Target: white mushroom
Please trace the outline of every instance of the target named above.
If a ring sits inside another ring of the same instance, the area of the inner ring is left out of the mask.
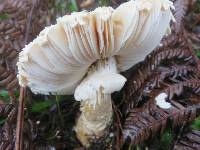
[[[156,102],[157,106],[158,106],[163,109],[167,109],[171,108],[171,104],[168,102],[166,100],[168,96],[166,93],[160,93],[159,95],[155,97]]]
[[[34,93],[51,94],[74,94],[76,100],[81,102],[81,109],[82,113],[78,119],[75,129],[79,139],[84,146],[89,146],[90,141],[93,137],[97,138],[103,135],[105,130],[109,125],[112,119],[111,93],[118,91],[124,86],[127,79],[118,73],[128,69],[138,62],[143,60],[147,54],[153,50],[160,42],[162,38],[169,29],[170,20],[174,18],[169,8],[173,8],[173,4],[168,0],[132,0],[121,5],[116,9],[109,7],[100,7],[91,12],[84,11],[61,17],[57,19],[57,24],[51,26],[44,29],[35,40],[26,46],[19,55],[18,70],[18,75],[20,86],[28,86]]]

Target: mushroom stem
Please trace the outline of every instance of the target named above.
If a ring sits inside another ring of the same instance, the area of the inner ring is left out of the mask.
[[[76,133],[78,138],[84,146],[89,147],[90,145],[90,141],[93,139],[97,139],[104,135],[106,132],[106,128],[108,128],[111,122],[112,118],[112,110],[111,95],[105,95],[101,100],[101,102],[96,104],[95,107],[94,107],[86,101],[82,101],[81,104],[81,114],[77,121],[76,128],[75,126]]]
[[[92,140],[100,138],[104,134],[106,130],[109,126],[111,122],[113,113],[112,108],[111,94],[116,91],[119,91],[124,85],[126,81],[126,78],[119,74],[117,68],[116,61],[114,57],[110,57],[112,58],[98,60],[90,69],[87,75],[75,90],[75,95],[74,95],[76,100],[81,101],[81,109],[82,113],[78,119],[75,129],[78,138],[84,146],[89,147]]]

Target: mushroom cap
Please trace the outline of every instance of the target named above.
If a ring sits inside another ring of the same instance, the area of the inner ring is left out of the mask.
[[[50,94],[73,94],[77,86],[82,80],[92,64],[101,59],[113,57],[117,60],[118,71],[124,71],[128,69],[138,62],[143,60],[147,54],[153,50],[159,43],[169,28],[170,21],[173,17],[170,8],[173,8],[173,4],[168,0],[132,0],[121,5],[116,9],[109,7],[100,7],[90,12],[85,11],[77,12],[58,18],[56,24],[45,28],[38,36],[37,38],[27,45],[25,47],[19,55],[19,60],[17,64],[18,68],[18,74],[19,84],[22,86],[29,86],[31,90],[35,93]]]

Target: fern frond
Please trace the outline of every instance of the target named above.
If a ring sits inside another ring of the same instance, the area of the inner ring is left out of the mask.
[[[155,72],[152,76],[154,77],[156,73],[155,71],[158,66],[164,61],[168,61],[170,62],[173,58],[186,59],[186,61],[191,60],[191,53],[189,50],[185,49],[181,49],[177,48],[179,49],[164,49],[152,52],[152,53],[148,55],[144,62],[140,63],[136,68],[135,70],[131,70],[132,73],[130,78],[128,78],[128,81],[124,89],[125,89],[124,97],[124,101],[129,101],[129,99],[135,92],[139,90],[139,88],[146,82],[144,81],[150,80],[151,77],[150,77],[153,72]],[[188,67],[187,69],[189,69]]]
[[[2,59],[7,60],[12,62],[14,60],[18,57],[18,50],[13,48],[15,47],[10,45],[12,44],[10,44],[5,41],[0,41],[0,59]]]
[[[175,127],[182,124],[184,122],[186,122],[194,120],[200,113],[200,104],[196,105],[190,105],[184,106],[174,100],[170,100],[171,105],[172,103],[172,107],[168,110],[164,110],[156,106],[155,101],[156,100],[152,99],[142,107],[140,108],[136,108],[131,110],[128,115],[125,122],[123,132],[123,140],[128,143],[137,144],[153,136],[157,133],[161,133],[165,130],[166,126],[172,122],[172,126]]]
[[[16,70],[16,64],[18,56],[19,53],[26,43],[27,42],[34,38],[41,30],[46,24],[46,18],[45,20],[46,15],[44,15],[48,12],[47,10],[48,8],[43,4],[47,1],[45,0],[40,1],[30,0],[4,0],[4,1],[0,3],[0,88],[3,88],[9,90],[13,89],[17,87]],[[45,17],[41,17],[41,16],[45,16]]]
[[[6,120],[2,128],[0,128],[0,148],[1,150],[8,149],[13,149],[14,147],[15,133],[13,124],[15,124],[17,114],[17,110],[16,109],[13,105],[8,104],[2,105],[0,105],[0,118],[5,118],[6,116]]]
[[[179,96],[181,95],[184,89],[184,88],[188,88],[192,89],[192,92],[196,94],[200,95],[200,80],[196,79],[190,79],[192,80],[183,81],[179,83],[171,85],[170,85],[163,90],[163,92],[168,93],[168,95],[170,99],[173,98],[174,95]]]
[[[7,104],[0,104],[0,117],[7,117],[13,108],[13,105]]]
[[[0,88],[3,88],[9,90],[14,90],[17,86],[18,88],[18,83],[15,72],[13,71],[8,70],[5,68],[1,66],[0,67]]]
[[[200,101],[199,97],[200,87],[200,76],[199,72],[198,63],[193,57],[194,53],[189,49],[185,41],[184,37],[178,39],[179,35],[178,34],[174,43],[173,40],[166,41],[165,45],[155,50],[150,54],[146,58],[144,61],[134,67],[129,75],[127,84],[125,85],[124,92],[123,102],[124,102],[123,108],[124,118],[123,122],[125,122],[123,125],[123,140],[128,143],[137,144],[153,136],[157,133],[162,133],[168,124],[172,123],[171,126],[176,127],[180,125],[184,122],[189,122],[195,119],[200,113]],[[159,108],[156,104],[155,97],[164,92],[168,94],[169,101],[173,107],[167,110]],[[167,44],[171,43],[172,46]]]
[[[183,20],[189,6],[189,0],[176,0],[174,4],[175,8],[174,14],[176,21],[175,26],[174,24],[174,29],[176,33],[179,33],[181,29],[182,23],[183,25]]]
[[[200,147],[200,131],[196,130],[193,130],[185,134],[179,139],[177,143],[175,143],[173,150],[181,150],[185,149],[192,150],[198,150]]]

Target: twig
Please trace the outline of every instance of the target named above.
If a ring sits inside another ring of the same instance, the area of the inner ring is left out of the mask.
[[[60,101],[58,95],[54,96],[56,97],[56,103],[59,117],[61,125],[61,127],[64,127],[64,122],[61,111],[59,101]]]
[[[24,119],[24,106],[26,91],[26,89],[22,87],[20,87],[20,95],[19,100],[18,113],[17,120],[16,135],[15,150],[22,150],[23,148],[23,135]]]
[[[38,1],[39,3],[39,0],[38,0],[33,0],[33,4],[30,11],[29,15],[27,17],[27,21],[26,28],[25,37],[24,44],[27,44],[29,36],[30,28],[32,20],[33,13],[36,5]]]
[[[17,122],[16,133],[15,150],[22,150],[23,148],[23,135],[24,119],[24,101],[26,93],[26,89],[22,87],[20,87],[20,93],[19,102],[18,111]],[[37,4],[38,0],[34,0],[29,15],[27,16],[28,18],[27,17],[26,31],[25,35],[24,44],[27,44],[29,35],[30,28],[32,20],[32,18],[36,4]]]

